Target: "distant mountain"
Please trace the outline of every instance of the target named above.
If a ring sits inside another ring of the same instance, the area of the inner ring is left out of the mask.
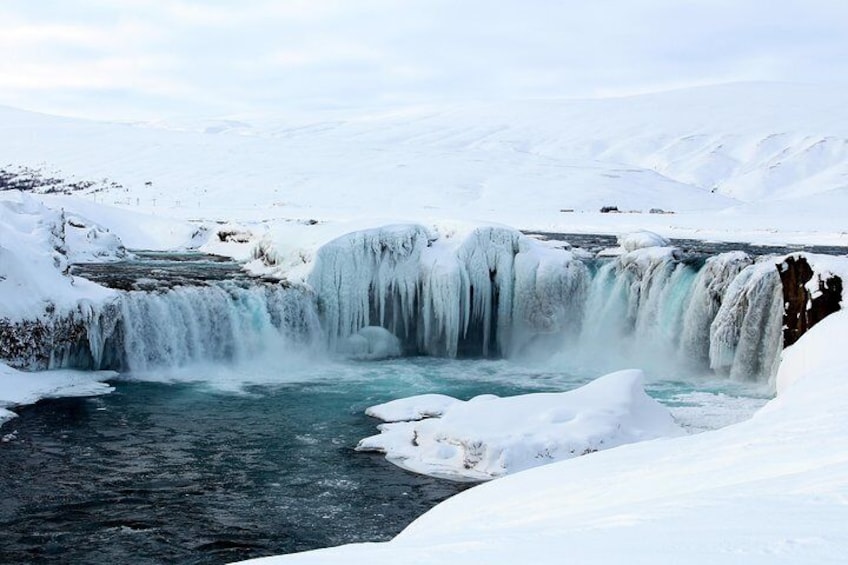
[[[202,209],[212,214],[241,209],[267,215],[347,216],[364,213],[392,216],[427,213],[432,215],[471,214],[499,221],[562,210],[595,211],[604,206],[647,212],[651,208],[677,212],[718,210],[746,203],[786,202],[789,206],[848,202],[848,118],[840,93],[804,85],[744,83],[597,100],[547,100],[391,109],[365,113],[345,112],[288,119],[229,119],[177,124],[122,124],[89,122],[0,108],[0,167],[8,176],[27,168],[51,179],[66,179],[72,190],[109,204]]]

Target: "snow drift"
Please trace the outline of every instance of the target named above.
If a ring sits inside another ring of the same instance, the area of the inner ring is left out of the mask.
[[[495,478],[529,468],[579,456],[633,442],[680,434],[682,430],[675,424],[669,411],[644,392],[642,371],[630,370],[606,375],[578,389],[561,393],[539,393],[500,398],[490,395],[476,397],[464,402],[439,395],[428,395],[405,398],[369,408],[367,414],[389,421],[379,426],[380,434],[359,441],[356,450],[383,452],[389,461],[407,470],[436,477],[462,481],[481,481]],[[399,415],[412,415],[407,421],[397,421]]]

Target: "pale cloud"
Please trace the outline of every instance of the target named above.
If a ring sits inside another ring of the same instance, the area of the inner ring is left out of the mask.
[[[3,0],[0,11],[0,103],[23,105],[36,110],[118,119],[150,118],[164,115],[278,112],[325,106],[366,106],[452,100],[613,95],[735,80],[761,80],[835,83],[848,76],[848,5],[842,0],[778,0],[766,3],[755,0],[596,0],[592,2],[536,0],[288,0],[284,1],[162,0]]]

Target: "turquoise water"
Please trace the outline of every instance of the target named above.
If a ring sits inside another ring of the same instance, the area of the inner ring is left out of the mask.
[[[553,365],[524,365],[503,361],[415,358],[381,362],[304,364],[259,362],[254,366],[214,366],[128,376],[115,380],[116,392],[104,397],[47,401],[19,410],[21,417],[5,425],[3,431],[17,430],[15,440],[0,444],[0,562],[215,563],[361,541],[387,540],[433,505],[468,487],[406,473],[386,462],[381,456],[352,451],[358,440],[376,432],[376,421],[362,414],[367,406],[413,394],[438,391],[465,399],[480,393],[507,395],[529,392],[569,390],[595,376],[589,371],[578,374]],[[718,380],[695,380],[673,377],[648,379],[651,393],[671,406],[683,424],[695,431],[743,419],[764,402],[762,391]]]

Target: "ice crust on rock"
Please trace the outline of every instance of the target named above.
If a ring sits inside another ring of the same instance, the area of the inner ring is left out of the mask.
[[[379,425],[380,434],[361,440],[356,450],[382,452],[390,462],[413,472],[460,481],[484,481],[532,467],[579,456],[633,442],[681,434],[682,430],[675,424],[668,410],[644,393],[642,371],[626,370],[605,375],[578,389],[561,393],[538,393],[501,398],[491,395],[477,397],[465,402],[447,397],[429,395],[412,397],[373,407],[366,413],[379,417],[386,416],[392,422]],[[396,421],[403,416],[413,416],[407,421]]]

